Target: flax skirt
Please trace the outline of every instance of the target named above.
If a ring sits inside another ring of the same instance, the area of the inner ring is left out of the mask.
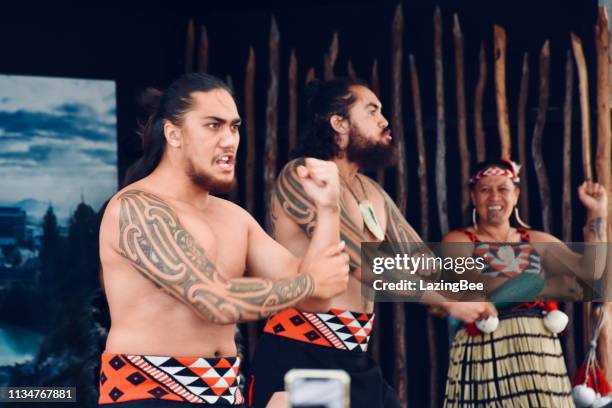
[[[571,387],[558,336],[548,331],[544,325],[540,312],[536,310],[521,310],[499,315],[500,323],[495,333],[469,336],[464,329],[458,331],[451,347],[444,407],[575,407],[571,395]]]

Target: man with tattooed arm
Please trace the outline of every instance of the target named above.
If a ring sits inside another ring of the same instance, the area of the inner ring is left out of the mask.
[[[271,314],[301,303],[307,308],[313,299],[327,299],[345,291],[348,279],[348,257],[339,238],[339,189],[338,170],[334,163],[308,158],[296,171],[298,182],[317,210],[319,223],[300,260],[266,234],[246,210],[211,194],[227,192],[235,184],[235,162],[239,139],[240,118],[230,89],[220,79],[200,73],[185,75],[172,83],[164,93],[151,94],[151,114],[142,131],[144,155],[129,172],[127,185],[111,199],[106,209],[100,231],[100,248],[103,282],[111,313],[111,327],[102,359],[99,403],[117,406],[141,407],[162,407],[196,403],[212,406],[245,404],[239,386],[239,363],[234,337],[237,322],[261,319]]]
[[[399,402],[392,389],[384,381],[379,367],[375,365],[366,353],[374,319],[372,302],[362,296],[360,246],[362,242],[388,242],[395,253],[413,254],[422,244],[422,240],[405,219],[393,201],[378,183],[358,172],[366,168],[387,166],[395,160],[396,153],[388,123],[382,113],[382,105],[376,95],[361,81],[344,79],[328,81],[313,81],[307,86],[305,119],[299,155],[334,161],[338,165],[341,183],[340,210],[341,237],[350,256],[351,274],[347,290],[328,301],[322,302],[319,308],[329,309],[324,313],[309,313],[297,307],[287,309],[271,317],[265,327],[254,357],[252,374],[249,378],[249,398],[253,407],[280,406],[286,395],[282,395],[284,374],[291,368],[316,368],[343,369],[351,375],[351,407],[400,407]],[[297,256],[304,254],[312,243],[317,228],[323,220],[320,212],[299,181],[298,170],[305,160],[301,158],[289,162],[280,173],[272,201],[270,217],[274,225],[273,237]],[[487,302],[451,302],[434,292],[427,292],[420,298],[421,302],[445,308],[450,314],[468,323],[495,314],[495,309]]]

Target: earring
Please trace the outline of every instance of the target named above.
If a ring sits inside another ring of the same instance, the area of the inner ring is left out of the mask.
[[[518,207],[515,207],[514,212],[515,217],[518,224],[524,228],[529,229],[531,229],[531,226],[530,226],[524,222],[522,220],[519,215],[519,212]]]
[[[477,209],[473,208],[472,215],[472,221],[475,232],[476,231],[478,230],[477,219],[477,215],[476,210]]]

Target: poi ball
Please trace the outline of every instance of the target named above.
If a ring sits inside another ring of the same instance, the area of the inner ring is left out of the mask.
[[[611,403],[612,403],[612,397],[606,396],[598,396],[592,405],[592,408],[602,408],[606,406]]]
[[[490,316],[487,318],[481,319],[475,322],[476,327],[482,332],[488,334],[494,332],[497,328],[499,324],[499,319],[495,316]]]
[[[557,334],[563,331],[567,326],[569,319],[567,315],[563,312],[559,310],[553,310],[548,312],[545,316],[543,320],[545,326],[551,333]]]
[[[573,399],[578,408],[579,407],[583,408],[590,407],[594,403],[596,399],[596,395],[595,391],[591,388],[583,384],[573,386],[572,395]]]

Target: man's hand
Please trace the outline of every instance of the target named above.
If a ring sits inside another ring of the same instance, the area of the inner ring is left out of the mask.
[[[339,208],[339,180],[338,169],[335,163],[330,161],[325,161],[312,158],[306,158],[303,165],[299,166],[296,171],[303,187],[304,191],[319,209],[324,208],[330,208],[336,210]]]
[[[605,218],[607,215],[607,205],[608,199],[606,189],[601,184],[589,181],[584,181],[578,189],[578,195],[580,200],[588,212]]]
[[[349,276],[349,255],[344,251],[345,247],[345,242],[341,240],[340,244],[336,244],[326,250],[321,255],[313,256],[311,261],[303,261],[307,264],[302,269],[312,277],[314,284],[314,289],[312,296],[317,298],[328,299],[333,297],[345,291],[347,288]]]
[[[463,322],[469,324],[481,319],[491,316],[497,316],[497,311],[491,302],[444,302],[442,305],[450,315]]]

